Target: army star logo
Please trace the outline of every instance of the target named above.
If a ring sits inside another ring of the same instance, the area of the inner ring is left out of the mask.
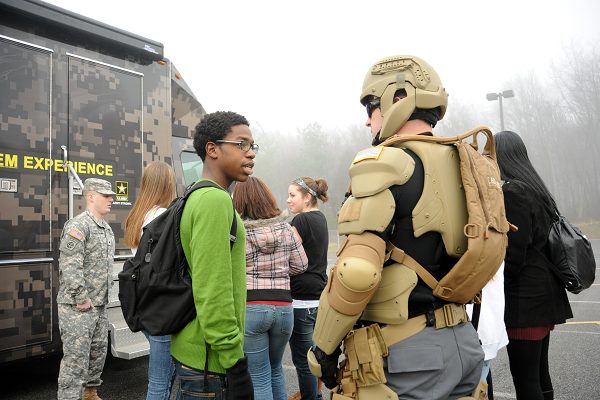
[[[75,241],[72,240],[70,241],[66,244],[66,248],[70,250],[72,250],[75,246]]]
[[[115,181],[116,189],[117,189],[116,200],[119,201],[128,201],[128,182],[126,181]]]

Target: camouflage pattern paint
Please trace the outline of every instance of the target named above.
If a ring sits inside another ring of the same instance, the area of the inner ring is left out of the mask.
[[[6,11],[0,1],[0,94],[0,174],[0,326],[0,363],[60,351],[56,300],[58,281],[58,250],[61,231],[68,218],[68,176],[63,160],[62,144],[68,148],[68,159],[83,180],[92,177],[109,180],[117,193],[112,212],[105,217],[116,235],[116,258],[131,254],[123,242],[124,221],[136,197],[143,166],[151,160],[162,160],[174,166],[178,181],[178,194],[185,188],[180,157],[183,150],[193,151],[193,130],[205,112],[170,60],[156,61],[126,52],[115,43],[106,43],[91,35],[66,34],[61,27]],[[73,215],[81,213],[85,206],[82,196],[74,194]]]

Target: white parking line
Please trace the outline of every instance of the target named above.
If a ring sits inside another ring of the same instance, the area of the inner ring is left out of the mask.
[[[512,394],[513,393],[500,392],[494,391],[494,398],[514,399],[516,399],[516,395]]]
[[[582,325],[591,324],[600,325],[600,321],[569,321],[564,323],[567,325]]]
[[[600,301],[584,301],[570,300],[570,303],[583,303],[596,304],[600,304]]]
[[[570,333],[585,334],[596,335],[600,335],[600,332],[581,331],[562,330],[555,329],[553,332],[560,333]]]

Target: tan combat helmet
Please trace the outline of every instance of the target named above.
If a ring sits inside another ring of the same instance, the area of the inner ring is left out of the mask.
[[[429,109],[440,107],[441,111],[440,120],[444,116],[446,109],[448,96],[437,73],[429,64],[417,57],[405,55],[386,57],[375,63],[367,74],[364,80],[360,101],[364,106],[373,96],[380,99],[380,107],[383,118],[383,123],[379,136],[380,140],[384,140],[397,132],[408,120],[416,108]],[[394,102],[395,93],[401,89],[405,90],[407,96]]]

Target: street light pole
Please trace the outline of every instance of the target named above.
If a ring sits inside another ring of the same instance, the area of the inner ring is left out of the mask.
[[[514,93],[513,90],[509,89],[498,93],[487,93],[486,97],[488,101],[493,101],[498,100],[499,102],[500,117],[501,131],[504,131],[504,127],[503,106],[503,98],[509,98],[514,97]]]
[[[504,131],[504,126],[503,109],[503,103],[502,98],[503,100],[503,96],[500,95],[498,98],[499,104],[500,113],[501,131]]]

